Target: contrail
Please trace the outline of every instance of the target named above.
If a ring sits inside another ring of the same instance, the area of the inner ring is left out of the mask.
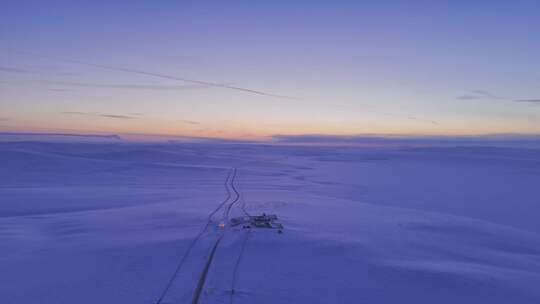
[[[118,71],[161,78],[174,80],[220,88],[224,88],[263,96],[279,98],[294,99],[294,97],[279,95],[256,90],[219,83],[199,80],[191,79],[164,74],[151,72],[135,69],[126,68],[92,63],[85,62],[77,60],[66,59],[27,52],[18,51],[19,54],[28,55],[49,59],[57,61],[78,64],[107,70]]]
[[[519,100],[514,100],[514,102],[522,103],[539,104],[540,104],[540,99],[521,99]]]

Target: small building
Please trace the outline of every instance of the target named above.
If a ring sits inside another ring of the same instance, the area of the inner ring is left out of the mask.
[[[278,218],[276,214],[267,214],[263,213],[262,215],[247,216],[237,217],[231,219],[231,226],[236,226],[242,224],[244,228],[249,228],[253,227],[255,228],[280,229],[280,233],[284,226],[280,223],[276,222]]]

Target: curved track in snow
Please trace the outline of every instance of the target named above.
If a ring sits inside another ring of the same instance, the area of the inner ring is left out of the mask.
[[[211,224],[216,222],[214,218],[217,213],[227,205],[224,211],[221,220],[224,222],[228,221],[230,211],[233,205],[238,201],[240,196],[239,193],[234,186],[234,181],[236,177],[236,168],[232,168],[229,172],[225,181],[224,184],[227,194],[225,199],[208,215],[206,223],[201,230],[193,239],[185,252],[181,257],[171,277],[157,301],[156,304],[161,304],[169,291],[191,251],[195,245],[208,230]],[[201,283],[201,279],[206,277],[203,272],[198,284],[202,284],[199,291],[199,288],[195,291],[194,302],[197,298],[197,302],[192,303],[198,303],[198,299],[203,286],[204,286],[204,279]],[[222,231],[214,244],[212,252],[214,253],[223,235]],[[207,263],[208,269],[214,254],[211,254]],[[227,204],[231,199],[233,191],[235,196],[231,203]],[[208,271],[205,266],[206,272]]]
[[[198,304],[199,302],[200,296],[204,288],[208,272],[212,263],[214,256],[216,250],[225,233],[225,229],[228,229],[228,225],[230,218],[230,213],[232,208],[240,199],[240,194],[236,188],[234,184],[236,177],[237,169],[233,168],[232,177],[227,185],[234,193],[234,198],[227,206],[224,210],[221,223],[219,224],[224,224],[223,229],[219,233],[219,235],[216,240],[207,260],[204,268],[199,278],[196,290],[195,290],[192,302],[192,304]],[[223,207],[224,204],[221,204],[216,211]],[[230,191],[228,188],[229,197],[230,199]]]

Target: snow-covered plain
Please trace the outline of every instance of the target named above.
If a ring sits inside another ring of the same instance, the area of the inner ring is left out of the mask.
[[[208,216],[227,196],[226,180],[233,167],[238,168],[235,184],[242,197],[232,210],[232,215],[240,215],[242,206],[251,214],[276,213],[285,227],[283,235],[274,230],[229,228],[219,232],[214,223],[193,248],[162,303],[191,303],[194,290],[217,234],[223,232],[223,238],[216,250],[200,299],[203,303],[540,303],[540,149],[513,147],[339,147],[247,144],[175,143],[161,144],[0,141],[0,303],[14,304],[111,303],[156,303],[188,248],[205,224]]]

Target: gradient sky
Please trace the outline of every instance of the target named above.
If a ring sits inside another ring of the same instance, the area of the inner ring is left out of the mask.
[[[448,135],[499,133],[540,133],[540,1],[254,1],[3,1],[0,13],[0,131],[42,131],[131,133],[231,137],[257,137],[275,134],[367,134]]]

